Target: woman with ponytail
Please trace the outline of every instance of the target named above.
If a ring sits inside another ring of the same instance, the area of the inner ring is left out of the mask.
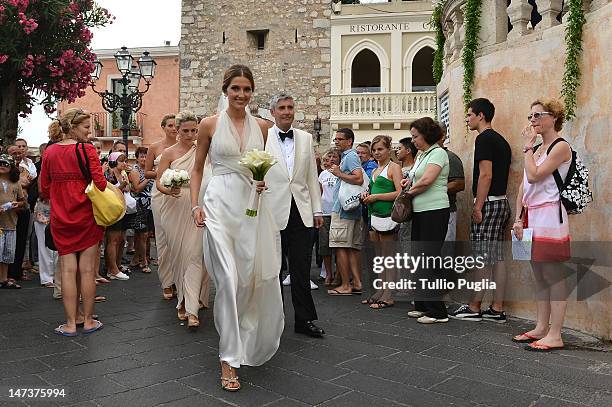
[[[98,243],[103,238],[104,228],[95,223],[91,202],[84,192],[87,186],[89,174],[84,174],[79,165],[79,155],[97,188],[102,191],[106,189],[106,183],[95,147],[87,142],[91,127],[90,114],[81,109],[74,108],[68,110],[48,128],[51,141],[59,140],[45,151],[40,177],[42,197],[50,200],[52,211],[50,217],[51,233],[60,258],[60,270],[62,277],[62,293],[66,322],[55,329],[55,334],[72,337],[77,335],[77,322],[79,295],[82,299],[84,316],[83,333],[88,334],[103,328],[102,323],[93,319],[95,291],[95,260],[99,254]]]

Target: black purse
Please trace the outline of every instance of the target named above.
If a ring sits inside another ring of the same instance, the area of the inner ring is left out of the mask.
[[[45,245],[48,249],[53,251],[57,251],[57,249],[54,242],[53,237],[51,233],[51,225],[50,223],[46,225],[45,230]]]

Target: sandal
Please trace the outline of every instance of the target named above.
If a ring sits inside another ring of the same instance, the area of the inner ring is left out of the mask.
[[[374,297],[370,297],[366,299],[361,301],[361,304],[368,305],[374,304],[375,303],[379,301],[373,298]]]
[[[528,334],[527,332],[526,332],[519,335],[514,336],[512,339],[513,342],[518,343],[529,343],[542,339]]]
[[[168,287],[163,289],[163,299],[166,300],[171,300],[173,297],[173,291],[171,287]]]
[[[178,309],[177,312],[177,316],[180,321],[184,321],[188,319],[186,312],[187,311],[183,308],[184,309]]]
[[[383,301],[378,301],[370,305],[370,309],[374,309],[376,310],[393,307],[395,303],[391,303]]]
[[[147,274],[151,273],[151,269],[147,266],[141,266],[141,272]]]
[[[200,323],[198,317],[194,315],[189,314],[188,317],[188,329],[194,331],[199,327]]]
[[[57,335],[68,337],[75,337],[79,334],[75,331],[76,332],[68,332],[64,330],[66,324],[62,324],[55,328],[54,331]]]
[[[53,288],[55,287],[54,283],[50,282],[43,284],[41,284],[41,287],[46,288]]]
[[[21,289],[22,287],[14,282],[15,281],[8,280],[7,281],[0,283],[0,289]]]
[[[536,352],[549,352],[555,350],[561,350],[565,348],[564,345],[558,346],[554,346],[542,344],[540,344],[536,341],[525,346],[525,350]]]
[[[223,390],[231,392],[235,392],[241,389],[241,385],[240,387],[239,377],[231,370],[235,368],[233,368],[226,362],[221,362],[222,375],[221,376],[221,386]],[[223,366],[224,364],[230,367],[230,376],[226,377],[223,376]],[[237,386],[230,386],[234,384],[237,384]]]
[[[330,289],[332,290],[328,290],[328,295],[333,296],[350,296],[354,295],[350,292],[345,293],[341,292],[336,289]]]
[[[85,329],[81,332],[84,334],[90,334],[100,330],[104,327],[103,323],[98,320],[95,320],[95,325],[93,328],[87,329]]]

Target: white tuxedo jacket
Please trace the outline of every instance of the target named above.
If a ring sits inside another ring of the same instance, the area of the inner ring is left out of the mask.
[[[265,150],[276,158],[278,163],[271,167],[266,175],[265,180],[268,191],[262,195],[269,205],[280,230],[284,230],[287,226],[291,207],[292,196],[295,201],[305,227],[313,227],[313,213],[322,213],[320,187],[314,152],[314,148],[311,135],[304,131],[294,128],[294,160],[293,170],[290,175],[274,127],[269,129]]]

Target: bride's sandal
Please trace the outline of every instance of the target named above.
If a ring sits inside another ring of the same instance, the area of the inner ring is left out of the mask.
[[[239,377],[235,373],[230,365],[226,362],[221,362],[221,372],[222,370],[221,378],[221,383],[222,389],[226,391],[233,392],[240,390],[241,386],[240,387]],[[224,375],[223,370],[224,365],[229,367],[229,375]]]

